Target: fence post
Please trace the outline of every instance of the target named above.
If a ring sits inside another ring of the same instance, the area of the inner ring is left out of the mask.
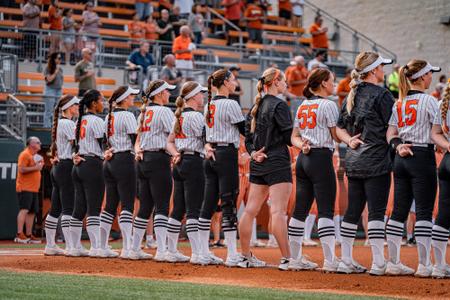
[[[38,61],[37,72],[42,72],[43,70],[42,66],[42,62],[44,58],[44,56],[42,52],[44,51],[44,40],[42,31],[39,31],[39,37],[36,41],[36,45],[35,55],[37,56],[36,58]]]
[[[336,20],[335,19],[334,26],[334,41],[335,49],[339,50],[340,48],[340,26],[338,21]]]

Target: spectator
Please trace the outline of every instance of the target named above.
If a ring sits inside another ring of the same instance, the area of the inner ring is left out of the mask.
[[[51,0],[50,3],[51,3],[48,10],[48,19],[50,24],[49,29],[55,31],[61,31],[63,30],[62,19],[62,9],[58,7],[58,1],[56,0]],[[52,32],[51,35],[51,39],[49,52],[51,53],[60,51],[61,36],[60,33]]]
[[[140,20],[139,15],[136,13],[133,17],[133,21],[128,24],[128,32],[130,33],[130,37],[133,39],[140,39],[144,38],[145,32],[144,26],[143,25]]]
[[[85,6],[85,10],[82,14],[82,26],[80,30],[81,33],[86,34],[83,38],[84,43],[84,47],[90,48],[91,50],[95,51],[96,47],[96,43],[97,37],[91,35],[99,35],[99,27],[101,23],[100,19],[96,12],[94,12],[94,4],[91,2],[87,2]],[[89,34],[91,36],[85,36]]]
[[[159,38],[159,33],[158,26],[156,22],[151,15],[147,18],[147,19],[145,24],[143,25],[145,33],[145,39],[150,40],[158,40]]]
[[[187,19],[182,19],[180,15],[180,8],[177,6],[173,6],[172,13],[170,14],[169,21],[173,28],[175,36],[178,36],[180,33],[180,29],[182,25],[186,25],[187,23]]]
[[[14,241],[20,243],[40,243],[41,241],[32,234],[32,231],[35,215],[39,210],[39,204],[38,193],[40,188],[41,178],[41,171],[44,165],[43,157],[37,154],[41,148],[41,141],[36,137],[29,137],[26,144],[27,146],[20,154],[18,158],[18,171],[16,181],[16,189],[19,206],[19,212],[17,216],[17,235]],[[25,224],[25,235],[22,231]]]
[[[150,2],[152,2],[149,0],[136,0],[135,5],[136,15],[137,15],[139,20],[142,21],[146,20],[152,14],[153,10],[153,9]]]
[[[327,37],[328,28],[326,27],[322,27],[323,21],[323,17],[322,19],[321,15],[316,15],[314,23],[310,26],[309,30],[312,36],[312,49],[316,50],[317,49],[327,49],[329,48],[328,43],[328,35]],[[325,53],[325,60],[326,58],[326,51]]]
[[[247,0],[248,5],[244,14],[247,24],[249,36],[249,41],[253,43],[262,43],[262,21],[264,18],[264,13],[262,8],[260,7],[259,2],[255,2],[255,0]]]
[[[25,59],[29,58],[31,62],[35,58],[36,46],[36,37],[37,31],[40,27],[40,21],[41,23],[40,14],[40,7],[36,4],[36,0],[28,0],[26,4],[22,8],[23,18],[24,38],[25,55]]]
[[[194,2],[193,0],[175,0],[174,5],[179,7],[180,9],[180,18],[185,19],[187,20],[191,12]]]
[[[188,23],[192,32],[193,32],[194,36],[194,43],[198,45],[202,43],[203,36],[204,32],[204,18],[201,12],[201,7],[198,3],[192,7],[192,12],[189,16],[189,20]]]
[[[158,9],[160,13],[164,10],[164,9],[170,11],[168,10],[172,10],[173,7],[170,0],[161,0],[159,1],[159,5]]]
[[[443,75],[439,76],[439,83],[436,85],[441,86],[442,90],[443,91],[447,85],[447,79],[446,75],[442,74]]]
[[[399,95],[399,68],[400,68],[399,64],[394,64],[393,67],[393,72],[389,75],[388,80],[388,88],[391,93],[395,99],[398,99]]]
[[[87,90],[96,88],[96,82],[95,75],[94,66],[92,62],[92,50],[88,48],[84,48],[82,51],[82,59],[75,67],[75,81],[79,83],[79,89],[78,96],[81,97],[84,95]]]
[[[308,72],[305,66],[305,61],[303,56],[296,56],[292,62],[290,67],[288,67],[285,73],[286,79],[288,86],[288,92],[298,97],[303,97],[303,90],[307,82]]]
[[[241,84],[239,80],[238,81],[239,72],[241,69],[238,65],[234,65],[229,68],[229,71],[233,73],[235,82],[236,83],[236,87],[234,91],[235,92],[230,93],[229,98],[235,100],[240,104],[240,98],[243,94],[244,93],[242,87],[241,89]]]
[[[225,7],[225,18],[227,19],[236,26],[239,27],[239,23],[241,19],[242,15],[243,3],[241,0],[223,0],[221,4],[221,5]],[[227,31],[231,30],[235,30],[235,29],[231,27],[227,27],[226,29]]]
[[[435,90],[431,93],[431,97],[432,96],[438,100],[438,101],[441,100],[443,90],[443,86],[438,83],[435,87]]]
[[[164,41],[172,42],[175,38],[173,28],[169,20],[169,12],[165,9],[164,8],[161,12],[161,17],[159,21],[157,22],[159,29],[159,40]]]
[[[44,71],[44,76],[46,84],[44,91],[45,99],[44,124],[44,128],[50,128],[52,125],[52,120],[54,109],[55,104],[57,100],[61,97],[62,93],[62,87],[64,80],[63,75],[63,71],[60,65],[61,59],[61,54],[58,52],[54,52],[49,55],[47,66]]]
[[[150,46],[148,41],[141,41],[140,46],[140,47],[132,52],[129,57],[126,63],[130,68],[135,70],[139,68],[139,67],[142,68],[143,74],[146,75],[147,73],[147,68],[152,65],[154,64],[153,56],[149,53]]]
[[[350,86],[351,78],[351,74],[352,70],[351,69],[347,69],[345,74],[345,78],[342,79],[338,84],[336,94],[337,92],[339,108],[341,108],[343,102],[349,93],[351,89]]]
[[[185,25],[181,27],[180,31],[180,35],[174,40],[173,44],[172,51],[175,56],[176,60],[175,64],[177,69],[181,69],[181,71],[185,77],[190,77],[191,73],[187,70],[193,69],[193,56],[192,51],[195,47],[191,40],[190,36],[191,32],[189,27]]]
[[[292,5],[290,1],[291,0],[280,0],[278,1],[279,15],[279,25],[286,26],[291,26],[291,19]]]
[[[292,21],[292,26],[295,27],[303,27],[303,22],[304,4],[304,0],[290,0],[290,1],[292,4],[292,14],[293,12]]]
[[[181,72],[176,70],[175,63],[175,56],[171,54],[167,54],[163,59],[163,63],[164,61],[165,65],[162,69],[160,74],[160,78],[165,81],[169,84],[171,85],[175,85],[177,87],[174,89],[169,91],[171,95],[169,99],[169,101],[174,103],[179,94],[181,82],[182,82],[182,74]]]
[[[322,50],[320,50],[316,52],[315,57],[314,59],[308,62],[308,71],[310,72],[314,69],[319,67],[322,68],[328,68],[328,66],[323,63],[325,60],[326,51]]]
[[[63,17],[62,22],[64,35],[63,36],[63,43],[65,55],[65,58],[63,64],[70,61],[70,64],[74,64],[75,58],[71,56],[73,49],[74,51],[75,45],[75,35],[76,31],[75,26],[76,28],[77,24],[72,17],[73,13],[73,9],[65,9],[63,12]]]

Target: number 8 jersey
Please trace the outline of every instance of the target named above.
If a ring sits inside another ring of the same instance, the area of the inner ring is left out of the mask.
[[[438,101],[433,97],[422,92],[418,91],[410,90],[405,98],[401,102],[400,100],[395,103],[392,109],[392,114],[389,123],[389,125],[397,127],[399,137],[405,142],[410,142],[414,144],[420,144],[424,145],[432,143],[431,138],[431,129],[434,118],[438,110]]]
[[[333,101],[314,96],[309,99],[303,101],[299,107],[294,120],[294,127],[299,128],[301,136],[309,141],[312,148],[328,148],[334,151],[334,143],[329,128],[336,126],[339,115],[338,107]]]

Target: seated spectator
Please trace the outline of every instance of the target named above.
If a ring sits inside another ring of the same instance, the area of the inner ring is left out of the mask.
[[[305,66],[305,61],[303,56],[296,56],[292,62],[291,61],[291,66],[286,69],[285,73],[288,86],[288,91],[297,97],[303,97],[303,90],[307,82],[307,78],[309,73]]]
[[[185,25],[181,27],[180,31],[180,35],[174,40],[172,48],[172,52],[175,56],[176,60],[175,64],[177,69],[181,69],[182,72],[185,77],[190,77],[190,72],[187,71],[193,68],[193,55],[191,51],[195,49],[195,45],[193,44],[190,36],[191,32],[189,27]]]
[[[34,60],[36,53],[36,32],[40,27],[40,7],[36,4],[36,0],[29,0],[22,8],[23,18],[24,38],[24,43],[25,61],[28,57],[30,61]],[[32,30],[26,30],[30,28]]]
[[[329,48],[328,41],[328,35],[327,37],[328,28],[326,27],[322,27],[323,23],[323,19],[321,15],[316,15],[314,23],[310,26],[309,30],[312,36],[312,41],[311,45],[312,49],[327,49]],[[326,60],[326,56],[325,54],[325,58]]]
[[[144,75],[148,74],[147,73],[147,68],[152,65],[154,64],[153,56],[149,53],[150,46],[148,42],[147,41],[144,41],[140,42],[140,47],[132,52],[129,57],[126,63],[129,67],[133,69],[138,69],[136,68],[141,67]]]
[[[94,4],[91,2],[86,2],[85,10],[82,14],[82,26],[80,32],[86,34],[83,38],[85,48],[89,48],[95,52],[96,46],[97,37],[91,35],[99,35],[99,27],[101,24],[100,18],[94,10]]]
[[[175,0],[174,5],[179,7],[180,9],[180,18],[183,19],[188,19],[189,16],[191,12],[194,2],[193,0]]]
[[[157,24],[159,28],[159,40],[164,41],[172,42],[173,41],[175,37],[172,24],[170,22],[169,17],[169,13],[167,10],[163,9],[161,12],[161,16],[160,20],[158,20]]]
[[[75,82],[79,82],[78,89],[79,87],[78,96],[81,97],[84,95],[87,90],[96,88],[96,82],[94,66],[92,62],[92,50],[88,48],[85,48],[81,50],[82,56],[82,61],[78,62],[74,69],[75,77]]]
[[[143,25],[142,22],[141,22],[138,14],[135,14],[133,17],[133,21],[128,24],[128,32],[130,33],[130,37],[134,39],[140,39],[144,38],[145,34],[145,30]]]
[[[326,52],[324,50],[320,50],[316,52],[315,57],[314,59],[309,61],[308,64],[308,70],[310,73],[313,69],[318,68],[328,68],[328,66],[324,64]]]
[[[173,28],[175,36],[178,36],[180,33],[180,27],[187,24],[187,19],[183,19],[180,14],[180,7],[176,6],[173,6],[172,13],[170,14],[169,21]]]
[[[148,0],[136,0],[135,5],[136,14],[137,14],[140,21],[144,21],[145,20],[150,16],[152,15],[153,9],[153,8],[150,2],[152,1]]]
[[[63,45],[65,56],[63,64],[70,61],[71,64],[74,64],[75,58],[71,56],[73,53],[75,46],[75,41],[76,35],[75,37],[76,29],[77,24],[72,17],[73,13],[73,9],[64,9],[63,14],[63,18],[62,22],[63,28]]]
[[[291,0],[280,0],[278,1],[279,15],[279,25],[286,26],[291,26],[291,19],[292,5],[290,1]]]
[[[303,22],[304,4],[304,0],[290,0],[290,1],[292,4],[292,14],[293,12],[292,21],[292,26],[295,27],[303,27]]]
[[[171,54],[167,54],[163,59],[163,63],[164,61],[165,65],[162,69],[160,75],[160,79],[164,80],[165,81],[169,84],[171,85],[175,85],[177,87],[174,89],[169,91],[171,95],[169,99],[169,101],[174,103],[179,94],[180,88],[182,81],[182,74],[180,71],[176,70],[175,63],[175,56]]]
[[[150,40],[158,40],[159,38],[159,30],[158,26],[156,22],[151,15],[147,18],[146,23],[143,24],[143,25],[145,33],[145,39]]]
[[[192,12],[189,16],[189,19],[188,24],[190,28],[194,35],[194,43],[198,45],[202,43],[203,36],[204,32],[204,18],[201,12],[201,7],[198,3],[192,7]]]
[[[351,75],[352,69],[347,69],[345,74],[345,78],[342,79],[338,84],[336,92],[338,99],[339,108],[341,107],[343,102],[349,93],[351,89],[350,86],[351,79]]]
[[[240,98],[244,93],[239,80],[238,81],[239,72],[241,69],[238,65],[234,65],[229,68],[229,71],[233,73],[235,82],[236,83],[236,87],[234,91],[235,92],[230,93],[229,98],[230,99],[232,99],[236,101],[240,104]]]
[[[58,5],[58,1],[56,0],[51,0],[50,3],[51,3],[48,10],[48,20],[50,24],[49,29],[53,31],[62,31],[63,27],[62,22],[62,10]],[[50,54],[54,52],[59,52],[60,50],[61,37],[60,33],[53,32],[51,33],[50,42],[50,48],[49,50]]]
[[[262,43],[262,21],[264,18],[264,12],[258,2],[254,0],[247,0],[248,5],[246,8],[244,15],[247,22],[248,31],[249,35],[249,42],[256,43]]]

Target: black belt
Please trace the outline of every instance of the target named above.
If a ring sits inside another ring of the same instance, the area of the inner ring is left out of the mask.
[[[187,151],[182,151],[181,154],[182,155],[196,156],[199,157],[204,158],[204,154],[196,151],[192,151],[186,150]]]
[[[79,156],[85,159],[98,159],[102,160],[103,158],[99,156],[95,155],[81,155]]]
[[[433,150],[435,149],[435,145],[434,144],[422,143],[416,143],[409,141],[405,141],[402,143],[407,144],[411,144],[413,148],[414,147],[425,149],[426,148],[429,150]]]
[[[233,146],[234,148],[234,143],[210,143],[211,146],[216,147],[228,147]]]
[[[167,153],[166,149],[152,149],[150,150],[144,150],[144,153]]]

